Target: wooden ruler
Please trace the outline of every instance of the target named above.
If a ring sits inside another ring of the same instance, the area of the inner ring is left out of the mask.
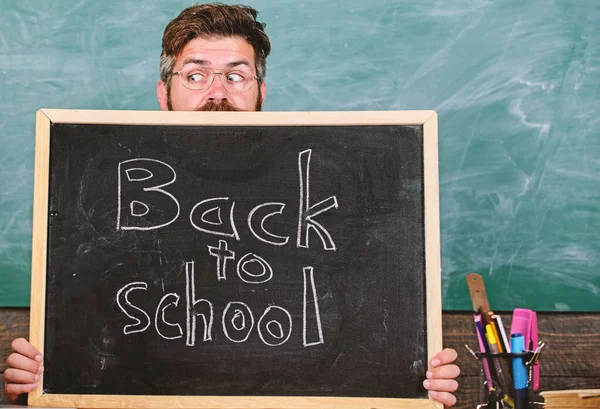
[[[489,304],[485,288],[482,276],[478,274],[474,273],[469,273],[466,278],[473,306],[475,312],[484,314],[490,311]]]

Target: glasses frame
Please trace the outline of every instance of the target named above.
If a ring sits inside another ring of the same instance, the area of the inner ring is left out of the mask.
[[[212,85],[216,76],[219,75],[221,83],[225,89],[229,94],[241,94],[250,91],[254,85],[254,81],[252,81],[248,89],[241,91],[230,91],[224,77],[227,72],[232,70],[216,68],[210,68],[206,67],[205,69],[211,72],[211,76],[209,78],[208,85],[204,88],[197,89],[186,86],[186,81],[182,79],[182,70],[170,73],[168,77],[179,76],[181,85],[185,88],[190,90],[197,91],[201,91],[209,89]],[[260,78],[252,74],[252,79],[261,82]]]

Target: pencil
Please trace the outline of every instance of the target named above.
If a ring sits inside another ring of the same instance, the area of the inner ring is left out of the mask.
[[[509,396],[514,396],[514,389],[510,375],[510,370],[507,363],[501,357],[494,357],[493,360],[498,381],[502,390],[503,399],[510,407],[514,408],[514,400]],[[498,344],[494,335],[491,325],[486,325],[486,336],[488,340],[488,344],[491,353],[495,354],[499,353]]]

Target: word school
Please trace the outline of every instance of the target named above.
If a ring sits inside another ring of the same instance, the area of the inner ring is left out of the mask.
[[[148,287],[147,282],[131,282],[119,289],[116,296],[117,303],[122,312],[134,322],[123,327],[123,333],[127,335],[147,331],[153,322],[155,332],[164,339],[171,340],[183,338],[184,333],[181,324],[169,321],[165,318],[167,309],[177,307],[181,298],[176,292],[165,294],[158,303],[152,320],[146,311],[131,302],[129,296],[132,291],[146,291]],[[202,342],[212,341],[214,314],[213,304],[205,298],[195,298],[194,261],[185,262],[186,275],[185,298],[185,328],[186,346],[196,346],[196,330],[198,317],[202,318],[203,335]],[[303,267],[304,282],[303,299],[303,343],[304,347],[318,345],[324,342],[313,269],[312,267]],[[256,325],[258,335],[263,343],[268,346],[278,346],[283,344],[290,338],[293,328],[291,314],[284,307],[271,305],[265,309]],[[252,309],[245,303],[238,301],[231,301],[223,310],[221,320],[222,331],[226,338],[235,343],[243,343],[248,339],[255,326],[255,317]],[[315,313],[310,323],[307,318],[307,307]]]

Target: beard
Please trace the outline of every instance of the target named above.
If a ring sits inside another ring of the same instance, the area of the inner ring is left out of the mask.
[[[246,111],[232,104],[227,100],[222,100],[221,102],[217,102],[209,101],[195,109],[196,112],[203,111],[226,111],[241,112]],[[254,111],[262,111],[262,95],[261,90],[259,85],[258,91],[257,98],[255,102],[255,107]],[[169,111],[173,111],[170,93],[170,86],[168,89],[167,105]]]

